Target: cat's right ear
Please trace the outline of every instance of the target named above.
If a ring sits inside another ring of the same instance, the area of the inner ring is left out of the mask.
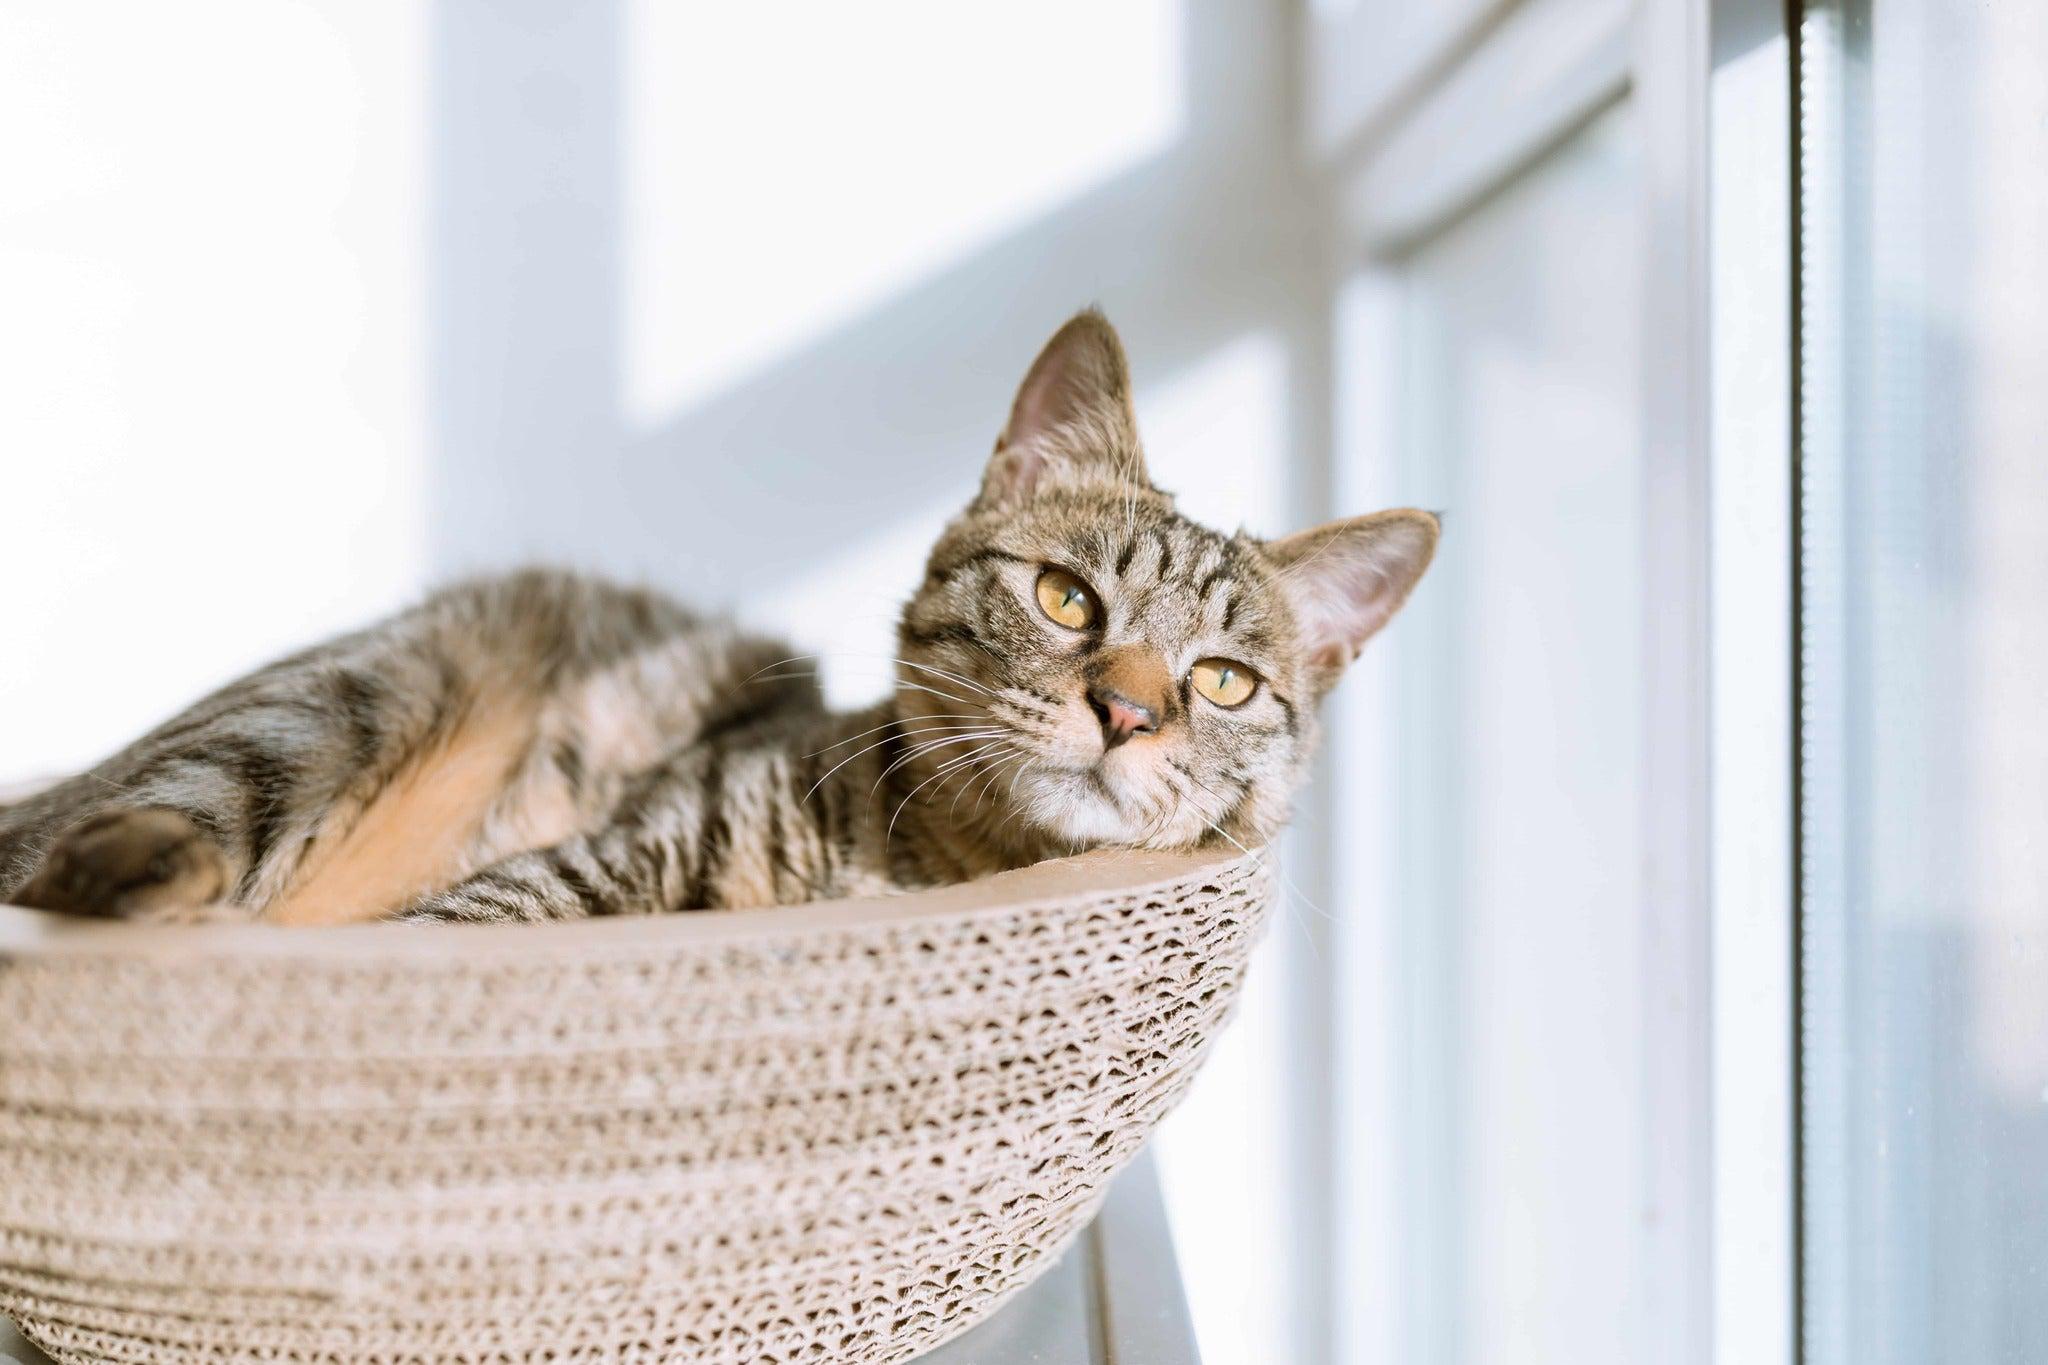
[[[1309,680],[1319,695],[1333,685],[1366,643],[1401,607],[1432,560],[1441,532],[1441,520],[1435,513],[1403,508],[1331,523],[1265,544],[1265,552],[1279,570],[1279,582],[1296,615]]]
[[[1089,308],[1066,323],[1043,348],[1020,387],[985,474],[976,506],[1013,507],[1030,500],[1046,487],[1090,482],[1148,484],[1138,438],[1127,361],[1116,331],[1099,311]]]

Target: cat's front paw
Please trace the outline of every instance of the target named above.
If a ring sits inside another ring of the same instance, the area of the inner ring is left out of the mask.
[[[161,807],[118,808],[90,817],[60,834],[39,869],[13,900],[33,908],[115,917],[178,920],[217,904],[228,890],[229,872],[226,857],[214,839],[181,813]]]

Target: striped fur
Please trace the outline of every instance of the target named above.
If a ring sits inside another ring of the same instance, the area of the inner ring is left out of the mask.
[[[784,903],[936,885],[1098,846],[1185,847],[1220,839],[1256,845],[1279,829],[1313,748],[1315,704],[1361,644],[1402,602],[1432,555],[1438,525],[1427,513],[1385,512],[1274,542],[1210,531],[1183,518],[1145,476],[1122,351],[1106,321],[1088,312],[1062,328],[1029,372],[974,502],[945,530],[899,623],[897,686],[889,700],[858,713],[830,714],[791,652],[655,595],[566,573],[531,571],[450,588],[388,622],[285,659],[209,697],[98,766],[0,814],[0,900],[90,914],[322,923],[368,917],[523,921]],[[1049,568],[1086,583],[1099,614],[1082,630],[1058,624],[1039,605],[1035,586]],[[1223,657],[1259,680],[1243,705],[1223,708],[1193,690],[1193,664]],[[1137,732],[1112,726],[1112,713],[1149,721]]]

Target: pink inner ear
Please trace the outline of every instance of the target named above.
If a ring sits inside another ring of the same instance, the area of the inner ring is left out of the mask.
[[[1041,364],[1028,378],[1015,399],[1011,415],[998,447],[1006,450],[1024,444],[1072,417],[1073,396],[1065,391],[1065,377],[1060,364]]]
[[[1293,599],[1316,666],[1335,670],[1350,664],[1364,643],[1384,625],[1398,606],[1405,591],[1392,582],[1366,557],[1345,553],[1334,546],[1314,563],[1303,565]]]
[[[1017,392],[998,449],[1023,444],[1082,419],[1111,420],[1122,413],[1128,402],[1128,375],[1121,348],[1112,328],[1097,312],[1083,312],[1063,326],[1038,355]]]
[[[1367,522],[1303,534],[1275,547],[1290,558],[1282,579],[1296,612],[1312,666],[1328,672],[1343,669],[1398,610],[1426,566],[1434,548],[1434,535],[1409,521]]]
[[[1020,502],[1044,491],[1046,483],[1072,475],[1145,483],[1130,400],[1128,371],[1118,339],[1105,318],[1091,309],[1075,316],[1058,331],[1036,358],[1021,384],[983,480],[982,499],[1001,503]]]
[[[1007,432],[1002,443],[992,458],[985,479],[985,489],[1003,501],[1021,501],[1032,496],[1047,467],[1048,457],[1043,447],[1031,441],[1013,444]]]
[[[1045,439],[1057,426],[1074,418],[1077,402],[1065,355],[1050,352],[1040,357],[1015,398],[1009,419],[1000,437],[984,477],[984,495],[1006,503],[1024,502],[1034,495],[1053,458]]]

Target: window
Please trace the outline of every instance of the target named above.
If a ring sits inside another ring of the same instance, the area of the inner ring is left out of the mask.
[[[1689,147],[1668,116],[1688,92],[1667,15],[1645,23],[1626,4],[1529,2],[1515,7],[1436,6],[1467,21],[1454,42],[1414,31],[1406,6],[1331,7],[1332,47],[1362,58],[1319,63],[1326,79],[1357,82],[1315,106],[1359,119],[1340,195],[1357,250],[1337,308],[1335,506],[1426,505],[1446,510],[1446,537],[1429,581],[1338,698],[1334,737],[1337,1148],[1333,1334],[1317,1362],[1678,1361],[1698,1358],[1700,1152],[1684,1139],[1705,1125],[1703,812],[1688,803],[1705,781],[1698,697],[1673,679],[1699,668],[1703,507],[1689,476],[1704,456],[1687,414],[1695,375],[1683,213],[1698,208],[1668,188]],[[1414,38],[1414,61],[1366,50]]]
[[[1563,1359],[1589,1347],[1589,1323],[1616,1359],[1642,1357],[1635,1309],[1614,1302],[1641,1257],[1645,1165],[1641,806],[1645,723],[1640,146],[1634,108],[1612,106],[1479,207],[1390,264],[1387,278],[1356,293],[1357,327],[1386,326],[1399,359],[1395,382],[1373,400],[1394,412],[1374,491],[1345,497],[1349,506],[1411,501],[1446,509],[1447,540],[1390,653],[1399,671],[1377,697],[1346,705],[1346,721],[1392,728],[1380,760],[1344,766],[1353,787],[1388,780],[1385,848],[1351,846],[1350,886],[1374,879],[1385,891],[1352,894],[1340,934],[1384,914],[1384,964],[1348,1029],[1354,1048],[1382,1047],[1388,1087],[1378,1116],[1357,1115],[1353,1152],[1385,1147],[1394,1167],[1379,1209],[1349,1223],[1382,1228],[1391,1283],[1353,1330],[1381,1334],[1381,1359],[1399,1360]]]
[[[1347,1169],[1337,1361],[1680,1360],[1748,1365],[1904,1365],[2048,1360],[2048,453],[2048,7],[1963,0],[1708,0],[1624,6],[1530,0],[1487,9],[1447,4],[1415,60],[1362,61],[1376,9],[1329,4],[1323,120],[1357,119],[1342,187],[1361,266],[1341,310],[1338,502],[1436,501],[1451,511],[1442,566],[1401,626],[1400,660],[1367,668],[1339,718],[1340,1075]]]
[[[1809,6],[1801,32],[1802,422],[1800,533],[1804,1338],[1812,1365],[2048,1360],[2048,707],[2048,454],[2048,261],[2048,9],[1968,0],[1830,0]]]

